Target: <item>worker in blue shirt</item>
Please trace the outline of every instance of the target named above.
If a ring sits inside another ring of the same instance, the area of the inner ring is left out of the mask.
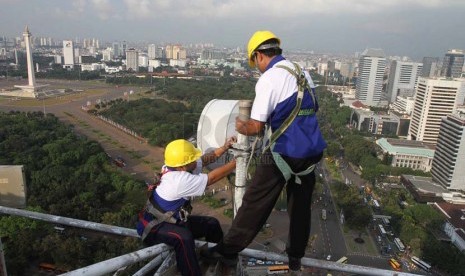
[[[286,250],[289,260],[289,269],[298,271],[301,267],[301,259],[304,255],[310,232],[311,222],[311,199],[315,183],[314,167],[321,159],[326,145],[319,128],[316,115],[318,108],[312,78],[300,66],[285,59],[282,55],[279,38],[270,31],[256,31],[248,42],[248,61],[251,68],[257,67],[261,74],[254,89],[256,93],[249,120],[236,119],[236,129],[239,133],[250,136],[259,135],[268,126],[272,134],[268,138],[268,144],[258,162],[254,176],[247,187],[240,207],[227,234],[215,247],[201,251],[201,255],[209,261],[219,261],[232,266],[237,260],[237,254],[249,245],[266,222],[282,190],[286,186],[287,202],[287,210],[290,220],[288,239]]]

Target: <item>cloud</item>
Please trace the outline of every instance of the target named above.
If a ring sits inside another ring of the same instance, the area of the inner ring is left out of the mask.
[[[77,12],[82,13],[86,10],[87,2],[86,0],[74,0],[72,4],[73,7]]]
[[[112,5],[113,4],[110,4],[109,0],[91,0],[91,3],[95,9],[100,19],[105,20],[107,20],[115,15],[115,11]]]
[[[353,0],[349,1],[345,0],[293,0],[289,1],[275,0],[268,0],[265,5],[263,0],[197,0],[193,1],[179,0],[124,0],[129,18],[135,18],[140,19],[157,16],[158,17],[175,16],[181,18],[237,18],[264,18],[268,17],[283,18],[294,18],[298,16],[325,14],[326,15],[334,15],[350,13],[367,14],[384,12],[395,9],[399,11],[412,8],[421,9],[425,8],[428,9],[439,7],[443,8],[452,7],[465,7],[465,1],[459,0],[450,0],[446,1],[434,0]]]

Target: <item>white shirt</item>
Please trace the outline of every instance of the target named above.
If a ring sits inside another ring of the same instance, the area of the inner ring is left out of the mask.
[[[208,182],[208,175],[204,173],[201,173],[202,169],[202,162],[200,157],[197,161],[196,168],[192,173],[184,171],[170,171],[164,174],[162,177],[160,185],[156,189],[156,191],[159,196],[165,200],[170,201],[176,200],[182,198],[186,198],[194,196],[201,196],[204,192]]]
[[[294,64],[286,59],[278,62],[272,67],[262,74],[256,84],[255,89],[256,94],[251,111],[251,118],[261,122],[266,122],[273,111],[276,108],[277,104],[292,96],[298,89],[296,80],[293,75],[289,74],[287,70],[280,68],[276,68],[276,65],[284,65],[294,70]],[[309,81],[310,87],[314,87],[313,82],[306,71],[304,71],[308,81]]]

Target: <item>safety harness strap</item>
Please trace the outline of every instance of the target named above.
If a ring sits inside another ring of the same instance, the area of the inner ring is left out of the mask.
[[[167,222],[171,223],[176,224],[177,221],[173,216],[175,212],[174,211],[162,212],[156,208],[153,204],[151,200],[147,200],[146,207],[146,211],[153,215],[154,219],[148,223],[145,227],[141,237],[143,241],[150,232],[154,226],[162,222]]]
[[[314,171],[315,167],[315,163],[303,171],[299,172],[294,172],[280,154],[273,151],[274,145],[275,144],[273,144],[271,152],[275,163],[283,175],[286,181],[287,182],[291,177],[293,174],[295,177],[295,183],[298,184],[302,184],[301,180],[299,176],[302,176],[307,175]]]
[[[310,94],[315,106],[316,104],[316,100],[314,95],[309,84],[305,75],[297,63],[293,63],[295,70],[292,69],[286,66],[280,65],[276,65],[276,67],[284,69],[294,76],[297,80],[298,90],[296,98],[296,104],[290,114],[284,121],[278,129],[272,133],[269,139],[269,144],[264,148],[263,153],[274,144],[274,143],[286,130],[289,127],[300,111],[305,89],[307,89]]]

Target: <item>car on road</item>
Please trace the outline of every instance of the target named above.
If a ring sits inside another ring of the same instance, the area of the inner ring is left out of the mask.
[[[126,162],[125,161],[122,157],[119,156],[114,159],[114,163],[119,167],[124,167],[126,166]]]
[[[330,259],[331,261],[331,255],[328,255],[326,259],[329,261]]]

